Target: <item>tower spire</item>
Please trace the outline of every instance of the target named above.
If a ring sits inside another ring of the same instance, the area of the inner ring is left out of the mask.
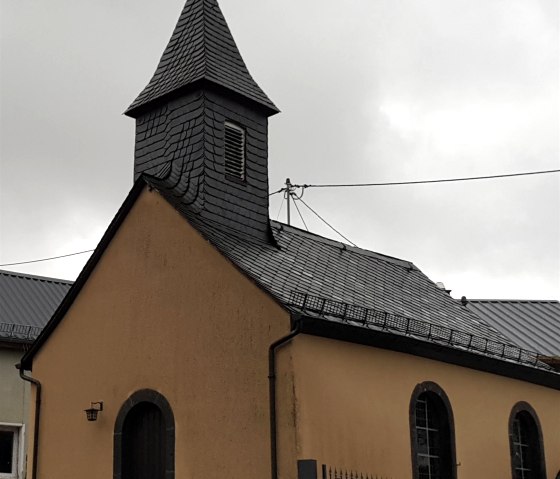
[[[252,240],[268,242],[273,241],[268,214],[268,117],[279,111],[249,74],[216,0],[187,0],[175,29],[151,80],[125,113],[136,119],[136,135],[134,173],[135,178],[142,175],[157,183],[157,188],[194,219]]]
[[[126,111],[125,114],[135,118],[158,103],[178,95],[206,81],[220,88],[226,89],[259,106],[267,112],[267,116],[277,113],[278,109],[252,78],[243,60],[216,0],[187,0],[178,22],[153,76],[148,84]]]

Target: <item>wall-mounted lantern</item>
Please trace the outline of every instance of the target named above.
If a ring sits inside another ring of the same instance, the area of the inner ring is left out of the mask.
[[[98,412],[103,411],[103,402],[101,401],[99,402],[93,402],[91,403],[91,407],[85,410],[87,419],[89,421],[95,421],[97,420]]]

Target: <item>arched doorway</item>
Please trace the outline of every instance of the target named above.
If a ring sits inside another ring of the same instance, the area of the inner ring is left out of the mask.
[[[174,445],[175,439],[173,414],[168,402],[161,394],[151,390],[140,390],[133,394],[123,405],[120,410],[115,424],[114,441],[114,479],[174,479]]]

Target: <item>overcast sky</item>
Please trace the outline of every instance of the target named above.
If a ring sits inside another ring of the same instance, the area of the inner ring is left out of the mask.
[[[550,0],[299,0],[295,1],[221,0],[220,4],[248,68],[282,112],[269,120],[270,191],[279,190],[287,176],[295,183],[343,183],[399,181],[485,175],[560,168],[560,57],[559,2]],[[132,185],[134,121],[121,114],[150,79],[183,6],[183,0],[0,0],[0,264],[66,254],[94,248]],[[442,281],[455,297],[560,299],[560,174],[475,182],[352,189],[308,189],[303,200],[358,246],[415,262],[433,281]],[[69,279],[76,278],[88,255],[68,259],[0,268]],[[303,215],[312,232],[337,237],[301,205]],[[271,217],[276,219],[282,198],[278,194],[271,198]],[[285,204],[279,218],[285,222]],[[296,216],[293,224],[304,227]]]

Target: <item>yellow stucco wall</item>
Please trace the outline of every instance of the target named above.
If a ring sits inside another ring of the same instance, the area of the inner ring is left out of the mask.
[[[267,352],[269,344],[290,331],[289,314],[244,276],[208,243],[155,192],[146,189],[141,194],[68,313],[34,359],[33,375],[43,383],[43,401],[38,475],[42,479],[95,479],[112,477],[114,423],[120,407],[130,394],[145,387],[157,390],[168,399],[175,416],[176,432],[176,477],[190,479],[220,477],[268,477],[270,473]],[[93,401],[104,401],[104,409],[97,422],[87,423],[83,410]],[[290,371],[280,367],[280,381],[289,386]],[[281,456],[285,462],[295,446],[290,441]],[[284,388],[280,395],[291,395],[291,386]],[[294,434],[284,431],[282,437],[291,438]],[[288,463],[296,465],[292,454]]]
[[[548,478],[554,479],[560,468],[560,392],[528,383],[401,353],[305,335],[299,335],[290,346],[294,365],[300,452],[300,458],[315,458],[319,463],[397,479],[412,478],[409,414],[410,399],[416,384],[426,381],[435,382],[445,391],[451,403],[454,416],[458,470],[458,479],[511,479],[508,425],[510,411],[515,403],[523,400],[532,405],[538,415],[542,426]]]
[[[38,476],[42,479],[95,479],[113,475],[113,433],[116,416],[125,399],[139,389],[154,388],[167,398],[175,415],[176,435],[175,459],[176,478],[270,477],[267,351],[269,344],[289,332],[289,316],[282,308],[227,261],[156,193],[144,190],[68,313],[34,359],[33,375],[44,384]],[[560,393],[543,387],[396,352],[309,336],[301,335],[278,352],[278,407],[280,479],[295,479],[296,459],[317,459],[318,463],[399,479],[411,478],[409,400],[416,383],[434,381],[446,391],[454,411],[459,479],[508,479],[510,475],[507,422],[512,405],[522,399],[535,407],[543,427],[548,479],[560,469]],[[87,423],[83,410],[93,401],[103,400],[105,408],[96,423]]]

